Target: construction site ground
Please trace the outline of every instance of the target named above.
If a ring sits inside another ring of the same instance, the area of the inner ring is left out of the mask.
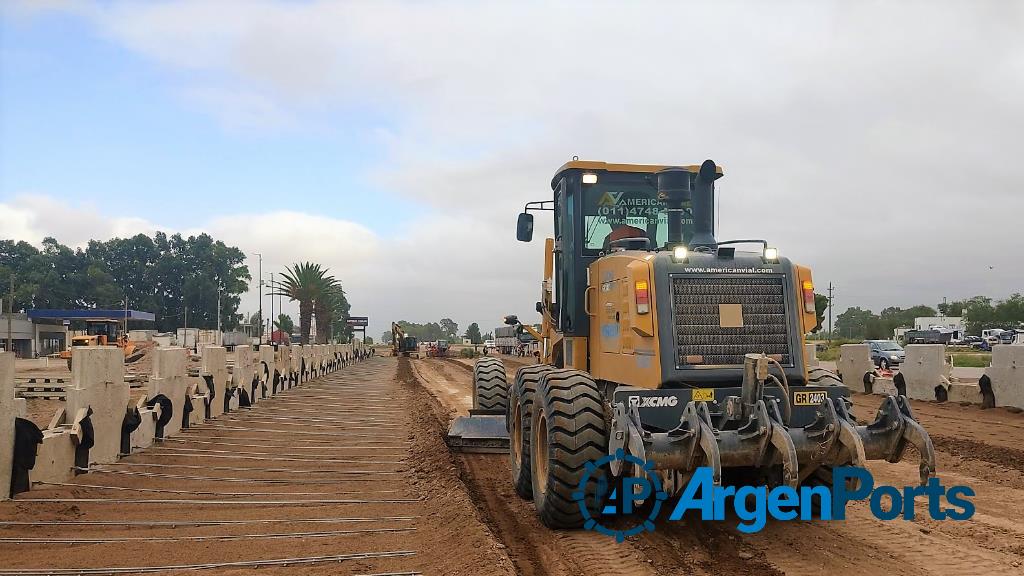
[[[975,489],[977,512],[971,520],[937,522],[919,514],[914,521],[879,521],[871,514],[865,502],[850,503],[846,521],[772,522],[761,532],[748,536],[735,529],[738,519],[707,524],[689,516],[682,522],[660,521],[654,533],[646,533],[618,545],[607,536],[585,531],[551,532],[538,522],[531,503],[518,497],[512,488],[506,455],[464,454],[456,459],[464,482],[481,515],[497,539],[504,545],[517,573],[575,575],[608,574],[812,575],[825,574],[864,575],[975,575],[1024,574],[1024,449],[1024,416],[1003,409],[983,410],[977,407],[913,401],[913,409],[935,441],[940,477],[946,485],[965,484]],[[420,382],[440,400],[449,418],[466,413],[472,403],[471,359],[428,359],[411,361]],[[899,463],[872,462],[869,467],[878,482],[898,486],[915,485],[918,477],[916,453]],[[853,398],[856,416],[861,420],[873,419],[881,397],[858,394]],[[501,355],[510,378],[528,359]],[[925,511],[926,501],[918,497],[916,508]]]
[[[471,359],[375,358],[293,389],[260,404],[183,433],[189,444],[174,439],[79,477],[70,486],[39,486],[0,507],[0,569],[128,567],[236,562],[251,563],[208,570],[211,574],[251,574],[254,562],[288,558],[336,556],[338,562],[261,567],[259,574],[398,574],[533,575],[660,574],[753,575],[772,574],[933,575],[1024,575],[1024,424],[1024,416],[1000,409],[984,411],[972,406],[913,402],[914,411],[935,440],[940,476],[946,485],[965,484],[975,489],[977,512],[970,521],[876,521],[864,503],[851,503],[847,521],[772,522],[760,533],[746,536],[734,528],[738,520],[705,524],[689,516],[682,522],[660,521],[655,531],[617,543],[609,537],[586,531],[552,531],[539,524],[531,503],[516,496],[509,478],[507,454],[451,454],[442,441],[450,419],[467,413],[472,404]],[[901,464],[871,463],[877,482],[902,486],[917,483],[917,457],[911,455]],[[873,396],[854,396],[855,416],[870,420],[880,400]],[[530,358],[502,357],[510,377]]]

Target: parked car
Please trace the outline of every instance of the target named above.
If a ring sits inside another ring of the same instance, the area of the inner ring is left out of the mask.
[[[977,336],[965,336],[960,342],[961,345],[966,346],[972,346],[983,341],[981,337]]]
[[[1021,338],[1024,334],[1024,330],[1010,329],[1012,330],[1006,330],[998,334],[999,343],[1005,345],[1013,344],[1020,341]]]
[[[880,368],[888,368],[891,366],[902,364],[905,359],[905,350],[897,343],[890,340],[868,340],[863,342],[870,346],[870,354],[872,362]]]

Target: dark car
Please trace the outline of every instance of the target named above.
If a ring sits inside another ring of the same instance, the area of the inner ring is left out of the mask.
[[[998,336],[1000,344],[1007,345],[1012,344],[1018,339],[1020,334],[1024,334],[1024,330],[1012,329],[1001,332]]]
[[[890,340],[869,340],[864,342],[869,345],[871,359],[874,364],[880,368],[888,368],[902,363],[905,359],[905,350],[897,343]]]

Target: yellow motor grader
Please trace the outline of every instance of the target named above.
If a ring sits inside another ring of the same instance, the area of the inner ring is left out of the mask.
[[[790,261],[764,240],[718,240],[714,228],[714,187],[724,171],[709,159],[699,166],[629,165],[575,160],[559,168],[552,181],[553,200],[528,203],[518,220],[517,239],[532,240],[534,211],[551,212],[555,237],[546,239],[541,296],[536,308],[542,318],[541,331],[531,329],[510,316],[505,322],[530,331],[541,343],[541,363],[520,368],[510,383],[499,358],[480,358],[474,371],[475,403],[471,416],[454,421],[448,437],[452,449],[468,451],[509,450],[512,480],[519,495],[532,499],[542,520],[551,527],[580,527],[585,517],[574,498],[582,478],[635,473],[620,461],[593,471],[590,463],[621,451],[652,465],[669,495],[682,489],[697,467],[711,467],[715,483],[792,486],[829,481],[831,468],[879,459],[897,463],[910,443],[920,456],[921,481],[935,474],[933,445],[903,396],[885,396],[872,424],[859,425],[850,413],[849,391],[834,374],[808,366],[804,336],[817,324],[811,270]]]

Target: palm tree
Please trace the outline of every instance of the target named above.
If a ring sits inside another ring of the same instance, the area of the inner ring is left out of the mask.
[[[328,287],[336,284],[336,279],[327,275],[327,270],[316,264],[306,262],[293,265],[281,274],[283,279],[277,284],[273,295],[282,295],[299,302],[301,344],[309,344],[309,339],[311,324],[315,303],[322,298]]]
[[[317,330],[317,343],[327,343],[329,338],[335,334],[335,329],[337,322],[343,322],[348,316],[350,306],[340,283],[335,281],[325,289],[323,296],[314,305]]]

